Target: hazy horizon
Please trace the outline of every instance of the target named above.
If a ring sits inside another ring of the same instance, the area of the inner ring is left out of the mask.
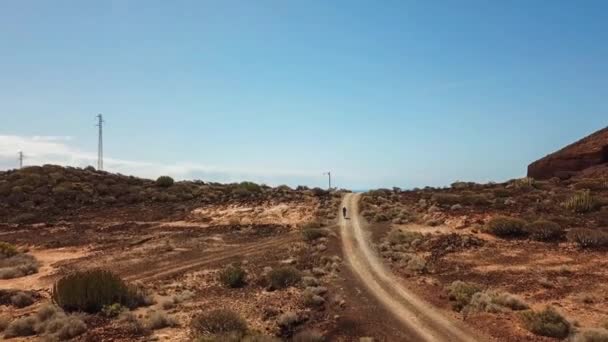
[[[421,2],[344,2],[224,1],[129,2],[21,1],[0,3],[0,171],[17,167],[17,151],[26,153],[25,165],[52,163],[82,167],[96,164],[97,133],[94,116],[101,112],[105,119],[105,170],[151,178],[167,174],[179,179],[231,182],[247,180],[274,185],[286,184],[326,187],[327,179],[322,173],[331,170],[335,186],[353,189],[440,186],[457,181],[500,181],[525,176],[527,164],[608,125],[608,64],[608,23],[605,19],[608,2],[528,2],[490,3],[479,1],[437,3]]]

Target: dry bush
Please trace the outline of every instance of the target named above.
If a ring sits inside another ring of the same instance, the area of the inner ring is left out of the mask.
[[[541,241],[559,241],[564,239],[565,233],[564,229],[558,224],[554,222],[546,220],[538,220],[532,223],[531,223],[526,226],[526,230],[532,240]]]
[[[20,254],[22,253],[11,256],[12,257],[0,258],[0,279],[9,279],[21,277],[36,273],[38,272],[39,263],[34,257],[28,254]]]
[[[11,317],[7,314],[0,314],[0,332],[2,332],[8,327],[11,322]]]
[[[551,307],[547,307],[541,311],[533,311],[531,310],[522,312],[520,316],[524,325],[528,330],[537,335],[558,338],[565,338],[570,334],[571,326],[569,322],[561,315]]]
[[[455,311],[460,311],[470,303],[474,294],[479,292],[482,290],[478,285],[461,281],[458,280],[449,285],[448,290],[449,299],[452,301],[452,306]]]
[[[573,342],[608,342],[608,330],[603,328],[595,328],[593,329],[586,329],[574,336]]]
[[[527,235],[526,226],[526,222],[520,219],[504,216],[499,216],[497,217],[493,217],[487,224],[485,228],[488,233],[501,237],[519,237]]]
[[[5,330],[4,338],[9,338],[21,336],[31,336],[36,335],[36,331],[35,327],[38,322],[35,317],[30,316],[24,317],[14,320],[9,324]]]
[[[80,271],[66,276],[57,281],[53,288],[52,295],[54,302],[67,311],[80,311],[92,313],[99,312],[104,306],[116,303],[132,308],[142,305],[147,301],[146,297],[142,289],[134,286],[130,286],[123,281],[119,276],[109,271],[103,270],[91,270],[87,271]]]
[[[607,180],[595,179],[583,179],[571,185],[573,188],[579,190],[588,190],[599,191],[603,190],[608,189],[608,182]]]
[[[603,248],[608,247],[608,233],[600,230],[595,229],[583,228],[576,228],[570,230],[567,235],[567,240],[576,244],[582,248]]]
[[[247,330],[247,325],[244,319],[243,319],[236,313],[230,310],[224,309],[217,309],[206,312],[200,313],[194,316],[190,324],[192,330],[196,336],[207,335],[237,334],[243,336]]]
[[[238,288],[244,286],[246,282],[246,271],[239,265],[230,265],[226,267],[220,272],[219,277],[221,283],[227,287],[232,288]]]
[[[132,313],[128,311],[125,311],[120,314],[118,318],[118,322],[131,334],[140,335],[144,334],[148,332],[147,330],[140,320]]]
[[[529,309],[529,307],[523,300],[509,293],[490,291],[484,291],[482,292],[478,292],[473,295],[470,302],[466,307],[466,311],[488,312],[493,313],[504,311],[506,309],[517,311]]]
[[[302,233],[304,240],[309,241],[313,241],[322,237],[326,237],[328,234],[327,230],[326,230],[319,228],[306,228],[302,230]]]
[[[408,245],[417,240],[423,241],[424,237],[423,233],[398,230],[392,230],[388,235],[387,239],[391,245],[399,245],[403,244]]]
[[[168,327],[173,327],[177,326],[177,321],[172,317],[168,315],[162,311],[153,311],[149,313],[149,314],[145,323],[145,328],[152,330],[156,330]]]
[[[580,192],[574,195],[563,204],[566,208],[574,212],[579,213],[584,213],[589,212],[596,209],[598,205],[597,200],[591,195],[590,191],[586,191]]]
[[[294,335],[292,339],[292,342],[322,342],[325,340],[324,339],[323,335],[319,332],[315,330],[304,330]]]
[[[23,292],[18,292],[10,298],[11,302],[15,307],[19,308],[23,308],[31,305],[35,302],[31,295],[28,294]]]
[[[296,268],[289,266],[284,266],[271,270],[267,275],[270,286],[274,289],[280,289],[298,284],[301,279],[301,273]]]

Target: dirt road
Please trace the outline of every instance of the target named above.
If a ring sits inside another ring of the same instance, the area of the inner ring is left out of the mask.
[[[348,212],[346,220],[340,211],[340,223],[345,259],[349,264],[355,274],[359,276],[361,280],[374,296],[401,322],[412,341],[480,341],[484,339],[474,334],[461,323],[447,317],[442,314],[407,289],[401,286],[399,282],[383,264],[372,250],[362,229],[359,220],[358,205],[360,194],[347,194],[343,200],[342,206],[347,208]]]

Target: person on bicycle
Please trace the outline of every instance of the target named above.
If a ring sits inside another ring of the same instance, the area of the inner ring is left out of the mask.
[[[346,207],[344,207],[342,208],[343,216],[345,219],[346,217],[347,211]]]

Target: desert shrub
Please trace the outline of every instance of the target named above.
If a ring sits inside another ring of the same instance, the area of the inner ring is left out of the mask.
[[[21,336],[32,336],[36,334],[36,328],[37,320],[33,317],[29,316],[27,317],[19,318],[13,321],[9,324],[5,330],[5,338],[9,338]]]
[[[52,297],[55,302],[66,311],[82,311],[92,313],[98,312],[106,305],[111,305],[115,303],[131,308],[139,306],[143,300],[141,297],[140,289],[128,285],[117,275],[109,271],[103,270],[92,270],[86,271],[76,272],[62,278],[53,286]]]
[[[18,254],[18,251],[16,247],[9,243],[0,241],[0,258],[8,258]]]
[[[600,191],[608,188],[608,183],[606,180],[594,179],[583,179],[573,184],[574,189],[581,190],[600,190]]]
[[[124,311],[128,309],[118,303],[113,303],[115,304],[108,305],[104,305],[101,310],[102,315],[106,317],[111,318],[117,317]]]
[[[529,177],[523,177],[525,178],[516,179],[512,181],[513,186],[517,188],[532,188],[534,187],[536,182],[535,181],[533,178]]]
[[[245,285],[246,271],[239,265],[229,265],[222,270],[219,275],[219,280],[220,278],[221,283],[228,287],[233,288],[237,288],[241,287]]]
[[[128,311],[123,311],[118,317],[118,321],[129,333],[138,335],[143,334],[147,331],[141,321],[132,313]]]
[[[171,187],[174,183],[174,179],[168,176],[161,176],[157,178],[156,183],[157,186],[165,188]]]
[[[34,300],[31,295],[28,294],[23,292],[18,292],[10,298],[11,302],[15,307],[22,308],[32,305],[34,302]]]
[[[177,325],[177,321],[172,317],[168,315],[162,311],[151,311],[145,323],[145,328],[152,330],[156,330],[168,327],[173,327]]]
[[[481,291],[480,287],[474,284],[461,281],[453,281],[448,288],[448,292],[449,298],[452,302],[452,306],[456,311],[460,311],[471,302],[473,295]]]
[[[487,224],[486,227],[486,231],[491,234],[501,237],[516,237],[525,235],[526,233],[525,226],[526,228],[526,222],[521,219],[503,216],[493,217]]]
[[[567,235],[567,240],[576,244],[582,248],[601,248],[608,247],[608,233],[600,230],[595,229],[583,228],[576,228],[570,230]]]
[[[194,316],[190,324],[190,327],[197,336],[204,335],[238,334],[238,335],[243,336],[247,330],[247,325],[244,319],[243,319],[236,313],[230,310],[224,309],[216,309],[206,312],[200,313]]]
[[[511,294],[507,293],[491,291],[480,292],[474,293],[469,304],[464,308],[468,311],[487,312],[495,313],[509,309],[516,311],[525,310],[530,307],[521,299]]]
[[[442,205],[450,205],[462,203],[461,202],[462,199],[460,195],[454,194],[441,193],[440,193],[433,194],[432,199],[435,202]]]
[[[312,307],[317,307],[321,306],[325,303],[325,299],[321,296],[317,294],[313,291],[309,289],[306,289],[303,293],[303,302],[305,306]]]
[[[545,220],[538,220],[532,223],[531,223],[526,226],[526,230],[532,240],[541,241],[558,241],[564,239],[565,232],[560,225],[554,222]]]
[[[501,188],[497,189],[495,189],[494,188],[493,193],[496,198],[506,198],[510,196],[511,194],[511,192],[509,190]]]
[[[301,319],[296,312],[291,311],[287,311],[279,316],[277,319],[277,323],[283,335],[291,335],[297,325],[301,323]]]
[[[271,288],[276,289],[281,289],[286,287],[295,285],[300,282],[301,278],[301,273],[296,268],[289,266],[284,266],[271,270],[268,274],[268,280]]]
[[[307,241],[312,241],[328,235],[327,231],[323,229],[319,228],[306,228],[302,230],[302,232],[303,238]]]
[[[304,330],[294,335],[292,339],[293,342],[320,342],[324,341],[324,339],[323,335],[319,332],[315,330]]]
[[[84,333],[87,329],[87,327],[83,320],[76,316],[62,314],[64,315],[58,315],[44,323],[44,334],[52,340],[61,340],[59,341],[69,340]]]
[[[408,261],[406,266],[408,270],[421,273],[427,270],[426,266],[427,266],[426,260],[421,257],[416,255],[412,255],[410,259]]]
[[[528,309],[529,305],[520,298],[511,294],[507,293],[498,293],[493,297],[492,301],[497,304],[515,311],[524,310]]]
[[[608,330],[601,328],[597,328],[593,329],[586,329],[579,333],[573,338],[573,342],[608,342]]]
[[[3,332],[8,326],[11,322],[11,317],[7,314],[0,314],[0,332]]]
[[[424,235],[418,232],[414,232],[397,230],[392,230],[388,235],[388,240],[390,244],[394,245],[398,245],[403,244],[410,245],[413,241],[418,240],[422,240],[424,237]]]
[[[7,258],[0,258],[0,279],[9,279],[21,277],[32,274],[37,273],[39,265],[37,260],[33,256],[26,254],[20,253]]]
[[[248,181],[244,181],[238,184],[238,188],[246,190],[247,192],[254,193],[258,193],[262,191],[262,190],[261,186],[253,182]]]
[[[571,328],[570,323],[561,315],[551,307],[547,307],[541,311],[534,311],[530,310],[522,312],[520,316],[524,325],[528,330],[537,335],[558,338],[564,338],[569,335]]]
[[[574,195],[563,204],[568,209],[573,211],[577,213],[583,213],[591,211],[596,209],[598,203],[592,196],[589,190],[583,191],[578,193]]]

